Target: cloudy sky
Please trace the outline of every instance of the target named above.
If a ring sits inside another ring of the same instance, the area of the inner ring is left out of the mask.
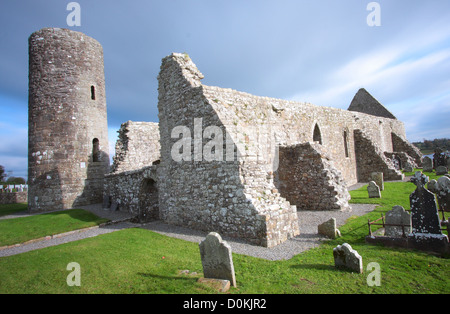
[[[68,27],[66,19],[69,13],[66,5],[71,1],[57,0],[0,0],[0,163],[15,176],[27,177],[28,36],[43,27],[62,27],[82,32],[98,40],[104,49],[110,147],[113,147],[120,124],[128,120],[157,122],[157,80],[161,59],[173,52],[187,52],[205,76],[203,84],[230,88],[262,96],[310,102],[314,104],[347,109],[354,95],[363,86],[399,119],[404,121],[408,139],[412,141],[450,137],[450,0],[379,0],[381,26],[369,26],[367,22],[369,0],[170,0],[134,0],[130,1],[108,0],[77,0],[81,8],[81,26]]]

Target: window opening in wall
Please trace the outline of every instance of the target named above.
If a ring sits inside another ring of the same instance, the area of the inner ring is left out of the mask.
[[[347,158],[349,157],[348,144],[348,135],[347,131],[344,130],[344,143],[345,157]]]
[[[313,141],[319,142],[319,144],[322,144],[322,139],[320,130],[318,125],[316,124],[314,129],[313,136]]]
[[[95,86],[92,85],[91,88],[91,99],[94,100],[96,99],[95,94]]]
[[[96,138],[94,138],[93,143],[92,155],[93,157],[93,162],[98,162],[100,161],[100,157],[99,140]]]

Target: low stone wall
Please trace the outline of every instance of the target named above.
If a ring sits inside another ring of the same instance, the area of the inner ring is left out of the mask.
[[[10,204],[23,203],[27,203],[28,199],[28,192],[24,191],[26,192],[20,192],[4,193],[0,193],[0,204]]]

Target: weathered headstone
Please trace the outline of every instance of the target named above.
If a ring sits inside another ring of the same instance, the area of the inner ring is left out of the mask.
[[[449,211],[450,211],[450,179],[446,176],[440,177],[437,181],[436,187],[437,187],[436,195],[439,207],[440,210]]]
[[[422,164],[423,162],[423,171],[426,172],[432,172],[433,170],[433,162],[431,158],[427,156],[426,155],[423,159]]]
[[[427,184],[427,189],[432,192],[435,193],[439,192],[438,191],[437,181],[434,179],[430,180]]]
[[[367,189],[369,197],[370,198],[381,198],[381,194],[380,189],[377,184],[373,181],[370,181],[368,186]]]
[[[403,169],[406,172],[412,172],[413,170],[413,165],[412,167],[411,163],[407,162],[405,162]]]
[[[375,182],[380,189],[380,191],[383,191],[384,189],[384,185],[383,172],[375,172],[371,173],[371,180]]]
[[[339,245],[333,249],[333,254],[335,263],[335,267],[344,267],[354,271],[358,273],[363,273],[363,267],[362,258],[357,251],[352,249],[352,247],[347,243],[342,244],[344,245]]]
[[[341,236],[340,231],[337,229],[336,220],[335,218],[331,218],[331,219],[323,223],[318,226],[318,233],[326,236],[330,238],[334,239]]]
[[[440,227],[440,222],[435,198],[434,194],[425,188],[425,184],[429,181],[428,177],[419,171],[410,179],[417,187],[415,191],[410,196],[411,215],[412,229],[412,233],[421,233],[442,234]]]
[[[394,237],[400,237],[405,236],[409,234],[411,229],[411,218],[409,213],[405,211],[405,209],[401,206],[394,206],[392,210],[391,210],[386,213],[385,228],[385,236]],[[391,225],[404,225],[404,227],[398,226],[388,226]]]
[[[447,166],[447,159],[441,148],[436,148],[433,156],[433,160],[434,168],[437,169],[437,167],[442,166]]]
[[[204,276],[206,278],[229,280],[232,286],[236,287],[235,273],[233,264],[231,248],[225,240],[224,242],[218,233],[212,232],[207,235],[207,236],[199,245],[202,264],[203,268]]]
[[[448,171],[447,167],[443,166],[440,166],[436,167],[436,175],[444,175],[448,173]]]

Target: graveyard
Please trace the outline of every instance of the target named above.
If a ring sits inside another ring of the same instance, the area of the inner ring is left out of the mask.
[[[403,182],[384,182],[384,189],[381,193],[381,198],[369,198],[366,185],[350,192],[351,196],[350,204],[361,204],[370,203],[379,205],[374,210],[364,216],[352,216],[340,227],[340,237],[323,241],[319,246],[296,255],[289,259],[272,261],[233,252],[232,257],[236,283],[225,293],[232,294],[282,294],[329,293],[336,294],[361,293],[444,294],[449,292],[450,260],[447,256],[419,250],[392,247],[366,243],[368,232],[367,222],[378,219],[398,205],[410,211],[410,196],[418,187],[407,179]],[[0,258],[0,293],[118,293],[201,294],[220,293],[213,287],[204,284],[201,279],[205,277],[199,244],[170,237],[137,226],[107,234],[16,255]],[[361,272],[336,266],[333,254],[335,248],[344,248],[345,242],[362,257]],[[67,265],[74,260],[82,266],[81,286],[67,286],[66,279],[68,274]],[[369,285],[372,270],[369,266],[377,262],[380,270],[379,285]],[[82,220],[103,223],[95,218],[83,216]],[[424,173],[433,181],[440,178],[433,173]],[[8,205],[0,205],[0,215],[7,210]],[[380,226],[374,226],[372,230],[375,234]],[[404,174],[412,178],[414,172]],[[442,234],[448,235],[445,229]],[[29,224],[26,229],[32,229]]]

